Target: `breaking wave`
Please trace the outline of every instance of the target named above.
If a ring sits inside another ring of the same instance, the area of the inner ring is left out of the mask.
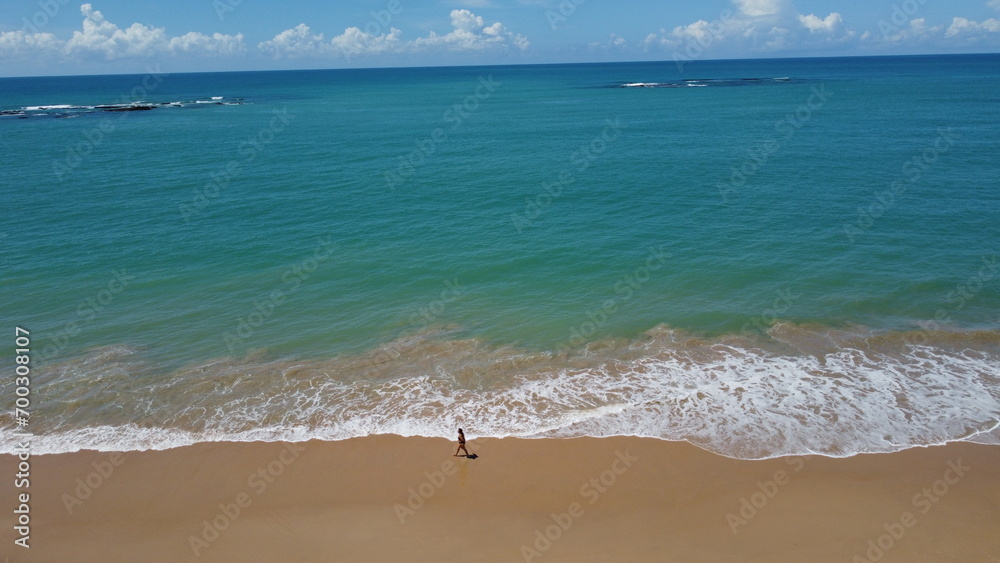
[[[449,339],[447,331],[431,331],[398,339],[366,353],[325,359],[225,358],[167,371],[146,360],[143,351],[116,345],[35,372],[33,395],[40,398],[32,419],[34,453],[55,453],[89,449],[112,451],[163,449],[201,442],[338,440],[376,434],[451,437],[456,426],[465,427],[470,437],[523,437],[640,436],[687,442],[728,457],[751,459],[810,454],[840,457],[960,441],[1000,444],[1000,334],[994,331],[875,334],[861,329],[843,331],[779,324],[764,339],[738,335],[704,338],[661,326],[635,340],[596,342],[574,352],[561,354],[490,345],[474,339]],[[10,414],[0,416],[0,426],[13,429]]]

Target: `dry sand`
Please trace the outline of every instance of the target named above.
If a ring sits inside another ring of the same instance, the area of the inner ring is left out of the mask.
[[[842,459],[813,457],[741,462],[717,456],[687,444],[635,438],[553,440],[471,439],[468,446],[480,459],[453,458],[454,445],[445,440],[380,436],[338,442],[201,444],[167,451],[117,454],[86,452],[31,458],[31,549],[14,546],[14,458],[0,456],[3,545],[0,552],[12,561],[751,561],[769,562],[838,561],[1000,561],[1000,448],[961,444]]]

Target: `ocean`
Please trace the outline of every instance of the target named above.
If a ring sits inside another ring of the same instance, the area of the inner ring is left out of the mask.
[[[147,75],[0,78],[0,143],[3,147],[0,322],[9,336],[0,349],[8,375],[0,379],[3,433],[15,432],[15,327],[29,332],[32,453],[161,449],[208,441],[336,440],[375,434],[452,437],[460,425],[472,440],[481,437],[644,436],[689,443],[743,460],[813,453],[839,457],[964,440],[1000,443],[1000,55],[964,55],[272,72],[167,74],[152,64]]]

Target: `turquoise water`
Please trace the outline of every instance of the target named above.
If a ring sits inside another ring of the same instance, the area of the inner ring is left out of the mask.
[[[1,324],[31,329],[39,432],[54,450],[158,447],[211,439],[337,438],[381,432],[448,436],[461,420],[481,435],[645,435],[686,440],[742,458],[812,450],[837,455],[976,437],[1000,421],[1000,264],[1000,55],[695,62],[681,72],[671,63],[658,63],[0,79],[0,137],[4,150]],[[736,446],[722,435],[752,425],[758,409],[788,423]],[[814,396],[815,376],[851,381]],[[148,111],[102,112],[106,104],[156,106]],[[953,390],[945,401],[934,398],[942,385]],[[849,417],[864,423],[836,426]]]

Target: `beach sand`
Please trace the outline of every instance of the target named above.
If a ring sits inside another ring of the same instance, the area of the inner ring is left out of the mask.
[[[1000,447],[959,444],[840,459],[811,456],[747,462],[723,458],[685,443],[636,438],[549,440],[477,439],[470,433],[469,450],[482,456],[474,460],[452,457],[456,444],[440,439],[377,436],[337,442],[275,443],[209,443],[163,451],[120,453],[85,452],[31,457],[30,550],[14,546],[14,458],[0,457],[3,545],[0,553],[15,561],[791,561],[1000,561]]]

